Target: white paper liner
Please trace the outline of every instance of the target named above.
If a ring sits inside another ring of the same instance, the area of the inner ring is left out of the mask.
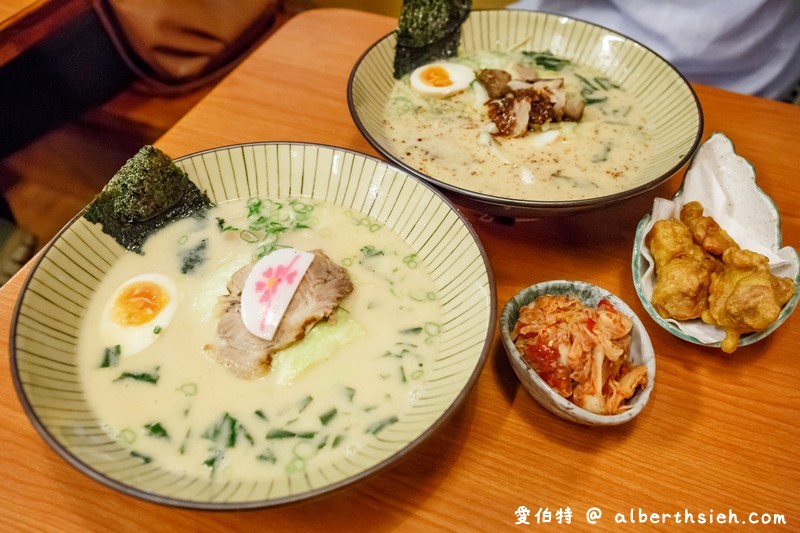
[[[798,273],[797,254],[792,247],[780,247],[779,215],[773,201],[756,185],[754,168],[743,158],[736,154],[732,143],[728,137],[716,132],[698,150],[687,172],[681,191],[671,200],[655,198],[651,214],[651,219],[640,235],[645,236],[657,220],[679,217],[682,206],[691,201],[699,201],[704,207],[704,215],[713,217],[742,248],[760,253],[768,257],[772,273],[777,276],[795,279]],[[677,328],[701,342],[710,344],[722,341],[725,336],[723,329],[704,323],[700,320],[679,321],[666,319]],[[648,265],[641,277],[642,291],[650,302],[656,280],[654,260],[647,246],[641,243],[640,250]]]

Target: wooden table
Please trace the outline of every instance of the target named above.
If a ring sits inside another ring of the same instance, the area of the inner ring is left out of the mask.
[[[496,338],[477,386],[454,417],[424,445],[390,469],[321,501],[275,509],[236,513],[196,512],[163,507],[119,494],[79,473],[51,451],[30,425],[13,390],[7,359],[3,359],[0,385],[3,476],[1,484],[0,530],[170,530],[203,531],[292,530],[448,530],[487,531],[544,525],[555,528],[567,509],[571,509],[570,530],[615,530],[615,518],[639,520],[640,513],[670,514],[659,521],[714,520],[734,514],[743,522],[753,518],[785,519],[787,531],[800,529],[800,424],[800,323],[795,316],[764,341],[727,356],[718,350],[701,348],[676,339],[655,324],[641,306],[632,286],[630,267],[632,241],[638,219],[650,208],[652,196],[613,209],[569,218],[503,225],[467,213],[485,247],[496,277],[499,306],[522,287],[546,279],[575,278],[598,284],[621,296],[642,318],[656,347],[657,375],[652,400],[635,422],[615,428],[589,428],[568,423],[548,413],[520,387]],[[298,140],[338,145],[376,155],[351,121],[346,102],[346,86],[351,67],[367,46],[396,27],[394,19],[355,11],[328,9],[303,13],[288,22],[156,144],[175,157],[214,146],[261,140]],[[759,185],[772,196],[782,214],[784,245],[797,245],[800,235],[800,193],[798,187],[800,108],[697,85],[706,118],[704,138],[714,131],[725,132],[757,170]],[[0,351],[7,351],[12,309],[30,265],[0,291]],[[515,510],[522,505],[531,509],[530,526],[516,525]],[[656,192],[671,196],[682,176],[676,176]],[[604,514],[591,528],[585,514],[596,507]]]

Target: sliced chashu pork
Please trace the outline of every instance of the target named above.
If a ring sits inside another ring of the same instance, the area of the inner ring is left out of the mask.
[[[248,275],[253,267],[252,263],[234,273],[227,285],[229,294],[221,297],[216,309],[220,315],[217,331],[217,340],[215,344],[206,346],[206,350],[212,359],[224,365],[240,378],[252,378],[264,375],[269,371],[273,354],[302,339],[310,328],[318,322],[332,315],[343,298],[352,292],[353,285],[345,269],[336,264],[319,250],[312,250],[315,256],[299,285],[271,341],[255,336],[246,329],[241,317],[241,295]]]

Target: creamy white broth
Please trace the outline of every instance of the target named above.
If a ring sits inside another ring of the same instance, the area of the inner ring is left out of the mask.
[[[359,332],[348,342],[291,379],[273,372],[260,379],[242,380],[207,355],[203,348],[215,340],[216,318],[211,309],[234,271],[251,260],[261,244],[244,242],[238,230],[220,231],[221,227],[245,228],[246,202],[236,200],[213,208],[205,221],[187,219],[172,224],[148,239],[141,255],[127,253],[109,271],[88,306],[79,341],[79,364],[90,404],[111,436],[130,448],[132,456],[183,473],[203,477],[249,479],[277,473],[289,475],[352,456],[401,416],[420,394],[432,360],[438,349],[440,310],[432,280],[407,243],[389,229],[359,213],[324,204],[315,204],[308,220],[309,228],[281,233],[277,244],[306,250],[321,249],[335,262],[346,267],[356,289],[341,303]],[[127,279],[144,272],[157,272],[173,278],[179,289],[178,311],[153,344],[137,354],[121,357],[117,367],[100,368],[109,339],[101,339],[101,314],[108,298]],[[206,257],[190,274],[182,274],[183,253],[206,239]],[[135,379],[117,380],[124,373],[153,374],[157,368],[157,384]]]
[[[411,89],[407,77],[395,83],[385,109],[384,126],[389,148],[407,164],[440,181],[475,192],[516,199],[549,201],[582,199],[616,193],[631,188],[633,179],[652,150],[647,118],[642,107],[633,96],[612,84],[604,74],[584,66],[569,64],[557,72],[538,68],[540,78],[563,77],[567,91],[577,95],[583,93],[588,102],[581,121],[545,124],[542,130],[516,138],[494,137],[495,148],[481,142],[481,128],[491,122],[482,104],[476,104],[473,88],[443,99],[422,96]],[[514,66],[524,60],[521,52],[485,51],[451,59],[476,69],[498,67],[514,73]]]

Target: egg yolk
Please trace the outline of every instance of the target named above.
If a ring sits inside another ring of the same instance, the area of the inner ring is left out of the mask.
[[[420,75],[420,80],[427,85],[434,87],[446,87],[452,85],[452,81],[447,70],[440,66],[434,65],[425,69]]]
[[[158,284],[150,281],[138,281],[123,288],[115,300],[111,313],[112,320],[119,326],[136,326],[144,324],[154,319],[167,305],[170,299],[169,293]]]

